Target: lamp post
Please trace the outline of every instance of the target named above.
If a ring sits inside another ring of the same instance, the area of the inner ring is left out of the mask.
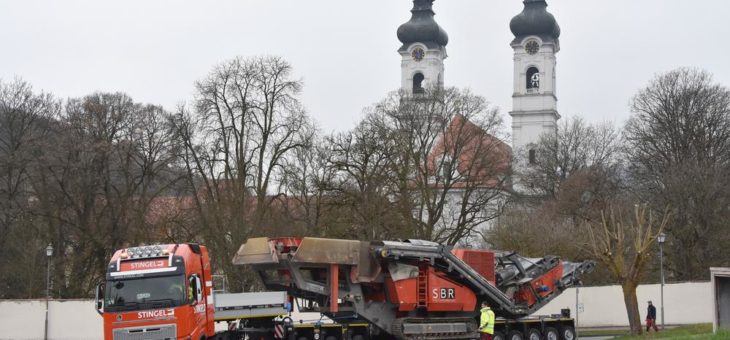
[[[46,247],[47,263],[46,288],[46,299],[45,314],[45,318],[44,339],[47,340],[48,338],[48,312],[49,308],[50,290],[50,267],[51,257],[53,254],[53,249],[52,244],[48,243],[50,244]]]
[[[666,239],[666,235],[662,232],[657,236],[657,240],[659,244],[660,248],[660,266],[661,288],[661,297],[660,295],[661,303],[661,315],[662,329],[665,329],[664,314],[664,302],[663,295],[665,280],[664,276],[663,263],[663,245]]]

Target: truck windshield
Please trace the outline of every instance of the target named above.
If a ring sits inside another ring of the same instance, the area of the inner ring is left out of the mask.
[[[185,304],[185,281],[184,276],[180,275],[170,276],[142,278],[108,281],[106,285],[105,298],[105,311],[128,311],[179,306]]]

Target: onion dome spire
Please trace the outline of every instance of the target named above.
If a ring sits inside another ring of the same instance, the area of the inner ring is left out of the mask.
[[[512,19],[510,23],[510,28],[517,40],[530,35],[534,35],[538,36],[545,41],[557,41],[560,35],[560,28],[556,20],[552,14],[547,11],[547,4],[545,0],[523,0],[524,6],[523,11]]]
[[[401,50],[406,49],[412,44],[417,42],[425,44],[429,48],[444,48],[448,43],[448,35],[436,22],[434,18],[435,13],[432,8],[434,0],[413,0],[414,5],[411,11],[412,15],[411,19],[399,27],[397,31],[398,38],[403,44]]]

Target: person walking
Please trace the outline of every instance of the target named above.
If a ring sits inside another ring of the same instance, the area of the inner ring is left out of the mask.
[[[646,330],[647,334],[649,332],[652,327],[656,333],[657,331],[658,333],[658,328],[656,324],[656,309],[654,305],[653,307],[652,301],[648,301],[648,307],[646,319]]]
[[[481,340],[491,340],[494,333],[495,315],[491,309],[486,301],[481,302],[480,319],[480,324],[479,331],[481,335]]]

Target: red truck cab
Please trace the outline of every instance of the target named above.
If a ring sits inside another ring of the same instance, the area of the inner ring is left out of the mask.
[[[214,336],[214,309],[212,291],[211,267],[207,247],[196,244],[169,244],[133,247],[116,250],[108,265],[105,282],[97,287],[96,310],[103,316],[105,340],[117,340],[176,339],[202,340]]]

